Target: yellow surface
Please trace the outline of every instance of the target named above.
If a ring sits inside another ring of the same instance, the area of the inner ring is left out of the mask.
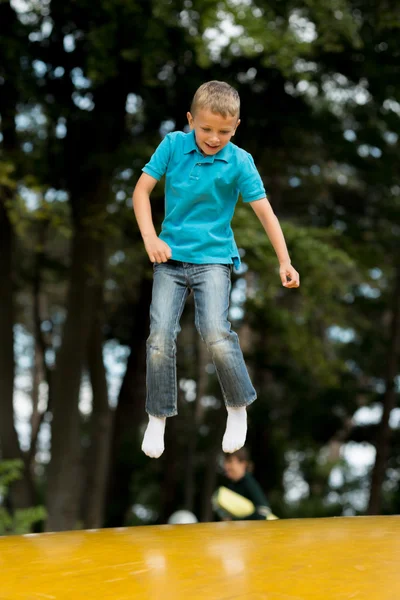
[[[400,600],[400,517],[354,517],[330,519],[238,522],[84,531],[18,537],[0,538],[0,600],[38,599],[101,600],[151,600],[316,600]]]

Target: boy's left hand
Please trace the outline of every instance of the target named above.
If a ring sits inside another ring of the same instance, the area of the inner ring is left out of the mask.
[[[300,278],[299,274],[290,263],[281,263],[279,269],[282,285],[287,288],[298,288],[300,285]]]

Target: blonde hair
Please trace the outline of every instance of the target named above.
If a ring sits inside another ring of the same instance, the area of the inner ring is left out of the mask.
[[[213,80],[202,84],[197,90],[193,98],[191,106],[191,112],[193,116],[198,109],[209,109],[211,112],[222,115],[225,119],[228,115],[239,117],[240,109],[240,98],[238,92],[231,86],[225,82],[217,81]]]

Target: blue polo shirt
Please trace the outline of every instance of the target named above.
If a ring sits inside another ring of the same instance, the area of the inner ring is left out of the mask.
[[[214,155],[205,157],[198,148],[195,139],[194,130],[189,133],[175,132],[167,134],[142,170],[159,181],[165,173],[165,216],[159,238],[168,244],[172,252],[172,259],[179,261],[198,264],[216,263],[240,265],[240,258],[231,225],[234,210],[240,193],[244,202],[251,202],[266,197],[265,189],[251,155],[231,142]]]

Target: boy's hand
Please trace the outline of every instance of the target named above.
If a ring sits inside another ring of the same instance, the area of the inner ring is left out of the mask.
[[[161,240],[156,236],[150,238],[144,239],[145,248],[151,262],[154,263],[163,263],[172,257],[172,252],[170,248],[165,242]]]
[[[300,278],[299,274],[290,263],[281,263],[279,271],[282,283],[283,286],[289,288],[298,288],[300,285]]]

